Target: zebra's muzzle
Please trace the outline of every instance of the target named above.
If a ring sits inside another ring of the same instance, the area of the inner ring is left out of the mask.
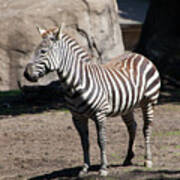
[[[26,67],[25,71],[24,72],[24,77],[29,81],[33,82],[37,82],[38,81],[38,77],[34,72],[33,74],[33,69],[32,64],[28,64]]]
[[[33,82],[37,82],[38,80],[38,78],[32,76],[28,76],[30,75],[25,71],[24,73],[24,77],[29,81]]]

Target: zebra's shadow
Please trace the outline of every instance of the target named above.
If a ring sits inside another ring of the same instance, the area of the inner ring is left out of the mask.
[[[27,180],[50,180],[56,178],[58,178],[62,177],[64,179],[73,179],[78,176],[78,174],[81,169],[81,167],[79,166],[77,167],[71,168],[67,168],[57,171],[52,172],[48,174],[41,175],[39,176],[33,177]]]
[[[33,177],[27,180],[50,180],[56,178],[61,178],[71,180],[77,179],[78,175],[78,174],[82,168],[81,166],[77,166],[77,167],[70,168],[66,168],[61,170],[52,172],[48,174],[40,175],[42,176]],[[91,167],[90,170],[91,171],[99,171],[97,170],[101,167],[99,165],[95,165]]]
[[[80,180],[78,179],[85,180],[103,180],[107,178],[100,177],[96,175],[91,174],[92,171],[97,171],[101,168],[100,167],[99,165],[92,165],[90,169],[90,173],[86,176],[82,178],[78,178],[78,174],[81,169],[81,167],[79,166],[72,168],[66,168],[59,171],[55,171],[51,173],[42,175],[41,176],[33,177],[27,180],[51,180],[55,179],[64,180]],[[145,176],[149,179],[155,180],[156,179],[161,179],[163,175],[164,176],[166,175],[171,176],[168,178],[165,179],[169,180],[173,179],[175,180],[179,180],[180,178],[180,171],[178,170],[169,170],[165,169],[159,170],[149,170],[149,171],[142,169],[143,170],[138,169],[134,169],[134,170],[127,172],[124,174],[115,177],[111,176],[108,176],[108,179],[115,180],[123,179],[126,180],[134,178],[137,179],[141,177],[141,178]],[[116,168],[121,167],[124,165],[115,164],[113,164],[108,167],[112,168]],[[133,166],[142,166],[140,165],[134,164]],[[171,178],[172,175],[173,176],[175,176],[175,178]]]
[[[77,167],[70,168],[66,168],[61,170],[52,172],[48,174],[41,175],[39,176],[33,177],[27,180],[49,180],[57,178],[62,178],[64,180],[75,180],[80,178],[77,178],[79,173],[82,168],[81,166],[77,166]],[[82,178],[80,179],[84,180],[88,180],[89,178],[90,175],[91,177],[91,172],[98,172],[99,168],[100,170],[100,165],[92,165],[89,170],[90,172],[89,171],[89,176]],[[114,168],[121,167],[124,165],[118,164],[113,164],[108,166],[111,168]]]

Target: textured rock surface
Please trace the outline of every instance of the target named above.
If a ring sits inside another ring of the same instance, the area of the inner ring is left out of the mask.
[[[21,0],[16,1],[12,0],[0,0],[0,43],[0,62],[1,66],[0,75],[0,90],[16,89],[17,85],[16,81],[19,79],[24,83],[26,83],[22,75],[23,70],[25,65],[31,56],[33,50],[40,41],[40,37],[36,30],[35,25],[37,24],[43,27],[48,27],[56,26],[65,21],[65,31],[69,33],[77,39],[81,45],[85,47],[88,50],[94,61],[99,61],[100,63],[108,61],[109,59],[122,53],[124,49],[122,41],[121,31],[119,27],[117,13],[117,5],[115,0],[103,0],[99,1],[95,0],[68,0],[64,1],[56,0],[42,0],[44,1],[30,0],[27,1]],[[48,83],[57,78],[55,74],[51,74],[44,78],[40,82],[40,84]]]

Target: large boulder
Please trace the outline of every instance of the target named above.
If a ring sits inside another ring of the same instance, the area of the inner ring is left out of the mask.
[[[43,28],[47,28],[57,26],[63,22],[65,23],[65,31],[69,33],[77,39],[80,44],[86,48],[92,57],[92,61],[96,61],[103,63],[115,56],[122,54],[124,50],[121,32],[118,21],[117,8],[117,4],[115,0],[103,0],[99,1],[95,0],[68,0],[64,1],[56,0],[45,0],[41,1],[33,0],[23,1],[25,0],[9,1],[0,0],[0,43],[0,62],[1,66],[0,75],[0,90],[4,90],[17,89],[17,79],[26,84],[28,83],[23,77],[23,72],[24,68],[31,56],[34,49],[41,40],[41,39],[35,27],[36,23]],[[47,84],[51,81],[57,79],[56,74],[50,74],[39,82],[41,84]]]

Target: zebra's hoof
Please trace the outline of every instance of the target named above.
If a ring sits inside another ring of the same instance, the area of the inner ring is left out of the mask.
[[[81,170],[78,175],[78,177],[85,177],[88,173],[88,171]]]
[[[153,164],[151,160],[146,160],[144,164],[144,166],[148,168],[152,168]]]
[[[78,177],[83,177],[87,175],[88,173],[89,165],[85,164],[84,165],[81,171],[79,172]]]
[[[108,171],[104,169],[102,169],[99,171],[99,175],[103,177],[107,176],[108,175]]]

